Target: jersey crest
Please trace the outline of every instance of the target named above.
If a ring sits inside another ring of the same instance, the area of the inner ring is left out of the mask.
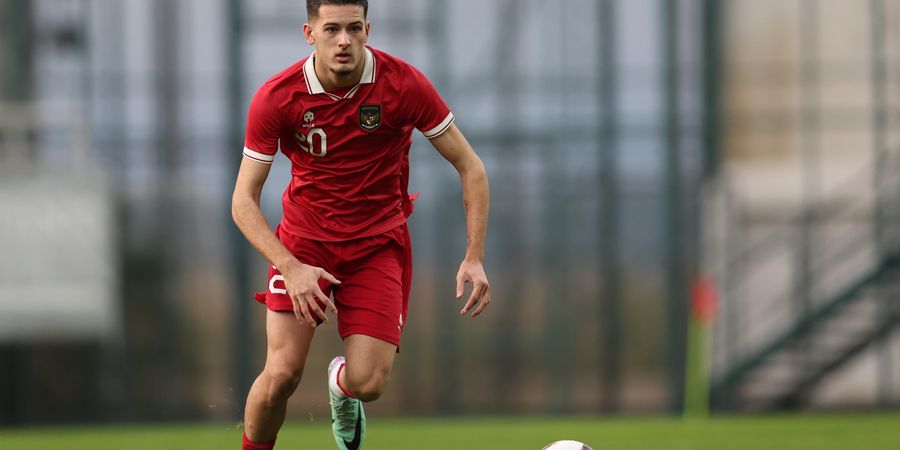
[[[373,131],[380,127],[382,115],[381,110],[381,105],[361,105],[359,112],[360,125],[362,129],[369,131]]]

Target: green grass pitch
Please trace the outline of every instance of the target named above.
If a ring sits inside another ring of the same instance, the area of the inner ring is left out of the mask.
[[[693,420],[649,418],[463,418],[410,420],[370,418],[365,450],[539,450],[547,443],[561,439],[583,440],[597,450],[756,450],[765,449],[854,450],[900,450],[900,414],[831,415],[746,417]],[[57,450],[95,450],[99,449],[152,450],[239,449],[240,429],[233,425],[205,425],[0,429],[0,449]],[[280,433],[278,449],[328,450],[335,449],[328,422],[290,423]]]

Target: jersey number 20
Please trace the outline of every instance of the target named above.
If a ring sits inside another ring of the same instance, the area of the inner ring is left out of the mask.
[[[311,128],[307,134],[304,134],[302,130],[296,133],[295,136],[301,148],[306,152],[313,156],[320,157],[325,157],[327,153],[327,138],[323,129],[319,128]],[[317,135],[318,139],[314,139]]]

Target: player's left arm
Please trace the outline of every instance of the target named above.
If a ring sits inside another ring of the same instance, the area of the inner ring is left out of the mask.
[[[456,295],[458,300],[463,297],[465,283],[472,283],[473,289],[459,315],[464,315],[474,307],[472,318],[477,316],[490,304],[490,286],[483,267],[484,249],[488,223],[489,207],[489,186],[487,174],[483,163],[456,125],[452,124],[445,132],[430,140],[435,149],[449,162],[455,167],[459,174],[462,185],[467,227],[467,244],[465,257],[460,266],[456,279]]]

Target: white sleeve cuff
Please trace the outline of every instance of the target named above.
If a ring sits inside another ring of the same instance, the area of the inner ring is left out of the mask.
[[[275,156],[273,155],[269,155],[255,151],[245,147],[243,151],[244,156],[253,160],[260,163],[267,164],[272,164],[274,160]]]
[[[430,130],[427,131],[423,131],[423,135],[430,140],[439,136],[449,129],[455,118],[451,111],[446,118],[438,125]]]

